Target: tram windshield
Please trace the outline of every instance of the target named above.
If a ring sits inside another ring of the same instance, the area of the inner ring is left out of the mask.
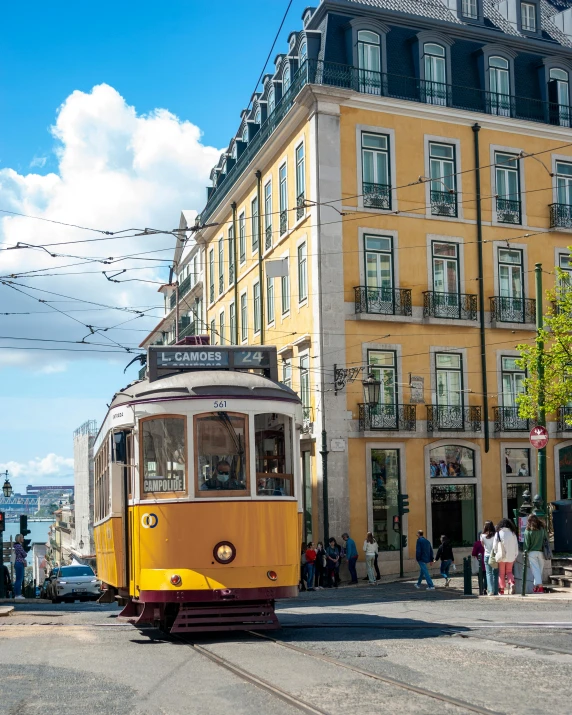
[[[198,496],[228,495],[233,496],[248,495],[249,483],[246,466],[248,458],[248,425],[247,416],[224,412],[217,412],[206,415],[196,416],[195,421],[196,428],[197,482]]]
[[[181,491],[185,490],[186,448],[186,419],[182,417],[163,417],[142,420],[141,424],[143,448],[143,493],[160,493]]]
[[[291,419],[283,415],[272,413],[255,415],[256,482],[257,486],[256,492],[258,496],[288,497],[293,496],[292,441]]]

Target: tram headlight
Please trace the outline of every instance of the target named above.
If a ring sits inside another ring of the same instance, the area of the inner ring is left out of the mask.
[[[229,542],[219,542],[214,548],[213,553],[214,557],[219,563],[223,564],[227,564],[233,561],[236,555],[236,550],[233,544]]]
[[[170,577],[170,581],[173,586],[180,586],[182,583],[182,579],[180,575],[176,574],[175,574]]]

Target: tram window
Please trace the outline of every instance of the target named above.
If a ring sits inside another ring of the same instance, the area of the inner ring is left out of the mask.
[[[94,471],[94,518],[95,522],[100,521],[107,517],[110,511],[110,473],[109,462],[110,452],[109,448],[110,442],[109,434],[103,441],[101,446],[95,458]]]
[[[249,489],[247,472],[248,450],[248,418],[244,415],[222,412],[217,412],[195,417],[195,428],[197,496],[245,496]]]
[[[283,415],[272,413],[255,415],[255,437],[257,496],[284,496],[289,497],[294,496],[293,485],[291,419]]]
[[[163,417],[146,419],[141,422],[142,441],[143,485],[142,493],[151,494],[179,492],[185,490],[186,452],[186,421],[184,417]]]

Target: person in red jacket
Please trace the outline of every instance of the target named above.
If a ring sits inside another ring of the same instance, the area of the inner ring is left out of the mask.
[[[307,581],[307,591],[314,591],[314,577],[316,557],[317,556],[316,551],[313,546],[313,542],[309,542],[305,553],[306,559]]]

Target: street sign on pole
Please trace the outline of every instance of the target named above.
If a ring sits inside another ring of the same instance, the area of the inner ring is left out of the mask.
[[[545,448],[549,440],[547,428],[539,424],[530,431],[529,440],[531,445],[537,449],[541,449]]]

